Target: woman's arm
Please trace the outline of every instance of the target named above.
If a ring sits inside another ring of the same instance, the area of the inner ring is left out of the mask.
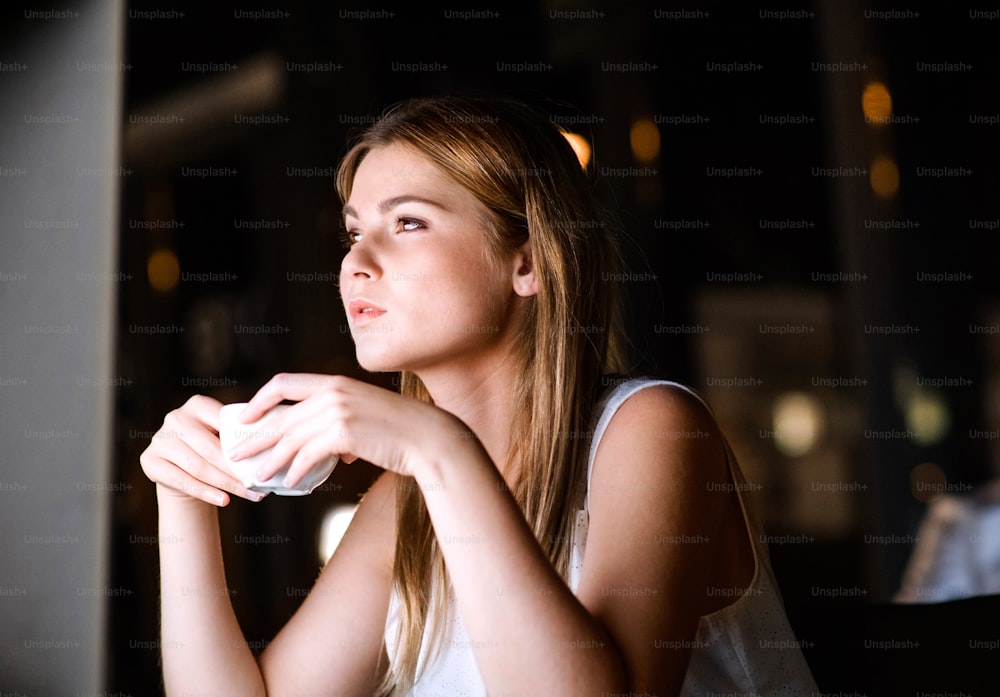
[[[383,637],[390,597],[395,536],[395,489],[398,478],[392,472],[382,474],[361,501],[346,533],[300,608],[260,656],[260,665],[264,673],[268,695],[300,695],[340,697],[370,697],[387,666]]]
[[[225,579],[216,506],[229,502],[228,492],[255,500],[261,497],[247,490],[221,466],[222,454],[218,439],[219,401],[198,395],[167,415],[162,426],[140,459],[145,474],[156,483],[158,507],[161,592],[161,648],[165,688],[168,694],[194,694],[198,693],[264,695],[264,683],[235,616]]]
[[[748,586],[754,574],[754,558],[749,536],[728,467],[723,439],[713,418],[695,397],[675,388],[654,385],[638,392],[625,401],[609,425],[596,453],[590,489],[590,525],[578,595],[583,603],[608,629],[625,658],[629,691],[635,694],[679,695],[701,616],[732,602]]]
[[[192,498],[183,499],[167,493],[158,494],[161,583],[161,646],[165,692],[169,695],[203,694],[266,695],[264,683],[256,662],[234,614],[224,573],[217,511],[213,506]]]
[[[394,475],[384,474],[364,497],[346,534],[301,608],[256,661],[236,620],[225,578],[216,505],[225,505],[229,493],[256,498],[224,470],[217,434],[219,402],[197,396],[165,419],[164,426],[141,458],[144,471],[158,486],[161,580],[161,635],[164,681],[168,695],[218,694],[243,696],[296,694],[370,695],[385,665],[381,638],[388,606],[394,539]]]
[[[497,470],[484,451],[468,448],[426,465],[417,476],[456,595],[458,606],[489,694],[583,697],[616,694],[625,690],[626,680],[621,652],[604,625],[574,596],[544,553]]]
[[[721,440],[710,416],[684,396],[664,388],[648,388],[627,401],[609,427],[594,466],[589,533],[578,597],[574,596],[547,560],[490,461],[471,453],[433,463],[418,477],[455,590],[457,601],[486,684],[491,694],[545,695],[678,694],[690,651],[668,651],[663,646],[691,646],[712,576],[712,561],[723,515],[734,499],[717,493],[729,479]],[[667,544],[677,539],[703,539],[705,544]],[[704,438],[669,437],[678,433],[704,433]]]
[[[167,695],[212,694],[252,697],[256,695],[370,696],[384,669],[383,634],[391,584],[394,507],[394,475],[384,473],[361,502],[350,527],[303,604],[256,661],[237,622],[230,600],[232,592],[225,583],[216,509],[195,499],[161,498],[160,527],[162,642],[164,679]]]

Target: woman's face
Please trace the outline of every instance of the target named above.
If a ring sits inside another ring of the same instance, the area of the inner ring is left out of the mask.
[[[487,209],[465,189],[452,181],[428,159],[406,146],[395,144],[371,149],[357,168],[349,201],[344,207],[345,227],[351,246],[341,266],[340,287],[360,365],[371,372],[408,370],[419,374],[445,366],[465,370],[495,362],[514,334],[511,320],[518,295],[512,283],[518,261],[513,254],[498,260],[487,243]]]

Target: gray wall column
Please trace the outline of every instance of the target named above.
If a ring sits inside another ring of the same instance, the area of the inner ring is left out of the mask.
[[[107,599],[128,590],[108,588],[109,509],[116,482],[110,481],[118,222],[119,164],[123,70],[124,4],[117,0],[95,0],[60,5],[61,10],[7,8],[5,22],[0,87],[0,466],[0,689],[23,695],[85,695],[104,691]]]

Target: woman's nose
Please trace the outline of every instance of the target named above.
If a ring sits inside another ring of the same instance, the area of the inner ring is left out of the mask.
[[[347,277],[376,279],[381,276],[381,268],[377,259],[377,252],[369,241],[354,243],[342,260],[341,271],[341,278]]]

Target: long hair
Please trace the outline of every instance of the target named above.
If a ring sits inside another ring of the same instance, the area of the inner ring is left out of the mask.
[[[359,138],[340,163],[336,185],[342,202],[348,201],[358,166],[371,149],[392,144],[404,145],[427,158],[449,177],[476,197],[491,212],[487,226],[488,248],[498,255],[528,243],[539,287],[522,322],[524,341],[517,342],[514,359],[520,378],[509,387],[516,415],[510,436],[508,463],[517,467],[509,489],[546,554],[562,577],[567,578],[576,510],[582,507],[590,417],[602,386],[602,374],[627,372],[619,278],[620,260],[615,227],[598,202],[593,185],[561,131],[544,114],[518,102],[502,98],[440,97],[409,100],[390,109]],[[387,669],[379,694],[402,694],[415,683],[425,628],[429,615],[439,619],[429,628],[428,654],[440,650],[447,609],[447,575],[421,492],[411,479],[397,488],[397,534],[393,576],[400,607],[396,654]],[[431,397],[417,375],[402,373],[400,393],[431,402]]]

